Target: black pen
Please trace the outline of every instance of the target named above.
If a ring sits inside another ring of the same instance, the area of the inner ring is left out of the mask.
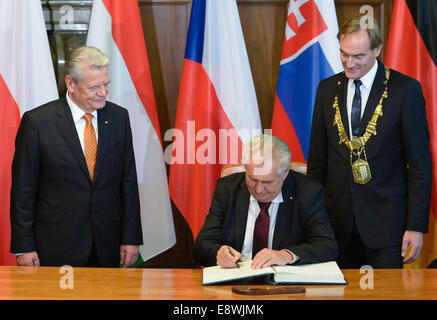
[[[228,252],[232,255],[230,256],[235,257],[232,252],[231,247],[228,246]],[[238,269],[239,268],[240,268],[238,263],[236,260],[235,263]]]

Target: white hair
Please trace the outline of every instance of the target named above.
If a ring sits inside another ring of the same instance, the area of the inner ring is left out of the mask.
[[[282,176],[290,166],[291,158],[291,153],[287,144],[282,140],[274,136],[268,135],[260,135],[254,137],[248,142],[244,145],[242,153],[242,161],[246,168],[250,161],[252,155],[258,152],[261,156],[263,162],[264,158],[269,156],[273,158],[277,165],[277,172],[278,176]]]
[[[77,83],[81,81],[83,77],[83,65],[86,64],[94,68],[106,68],[109,64],[110,60],[105,54],[105,53],[97,48],[89,46],[83,46],[74,50],[68,57],[65,65],[65,69],[66,75],[68,75]]]

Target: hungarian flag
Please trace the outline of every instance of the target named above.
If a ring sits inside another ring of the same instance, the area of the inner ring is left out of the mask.
[[[286,22],[282,53],[280,64],[272,121],[272,134],[287,142],[291,151],[293,161],[306,163],[308,154],[313,110],[318,85],[320,81],[341,71],[342,67],[339,55],[339,44],[337,39],[338,27],[334,1],[330,0],[290,0],[288,7],[288,14]]]
[[[385,59],[386,65],[420,81],[425,99],[427,117],[430,134],[430,143],[432,162],[432,179],[431,214],[429,232],[424,238],[424,245],[417,261],[411,266],[424,268],[433,260],[437,258],[437,142],[437,19],[437,0],[395,0],[393,10]]]
[[[215,0],[194,0],[192,4],[189,28],[179,94],[172,150],[168,159],[171,163],[169,184],[171,196],[175,204],[188,223],[195,239],[203,224],[211,203],[216,181],[220,176],[221,169],[228,164],[240,162],[242,144],[248,141],[249,136],[261,134],[261,126],[256,96],[237,7],[236,0],[219,1]]]
[[[120,105],[128,110],[131,124],[140,196],[141,220],[144,243],[140,248],[140,258],[137,264],[147,260],[172,247],[176,241],[168,184],[158,117],[148,59],[138,4],[133,0],[126,1],[112,0],[94,0],[87,39],[87,45],[97,47],[107,54],[110,59],[109,72],[111,83],[107,100]]]
[[[45,24],[40,0],[0,0],[0,147],[1,152],[0,159],[0,265],[15,265],[15,257],[9,252],[10,246],[10,208],[11,170],[12,160],[15,149],[14,144],[21,117],[24,112],[58,98],[58,93]]]

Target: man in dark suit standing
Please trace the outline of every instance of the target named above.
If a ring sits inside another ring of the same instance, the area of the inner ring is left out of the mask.
[[[339,265],[343,268],[358,268],[365,264],[378,268],[402,268],[404,263],[410,263],[417,259],[422,245],[423,233],[427,233],[431,186],[431,164],[428,129],[421,86],[418,81],[386,67],[376,59],[379,55],[382,47],[382,36],[376,21],[372,19],[366,22],[365,17],[356,16],[350,19],[341,27],[338,36],[340,43],[340,55],[344,71],[321,82],[318,89],[314,109],[308,161],[308,175],[326,186],[326,208],[340,246]]]
[[[323,187],[305,176],[290,170],[291,155],[286,143],[275,137],[265,135],[256,137],[244,146],[243,161],[246,165],[246,172],[233,174],[218,180],[209,213],[194,245],[193,256],[196,263],[205,266],[218,265],[231,268],[236,266],[236,262],[253,259],[252,268],[256,269],[276,265],[312,263],[335,260],[338,254],[338,248],[331,225],[325,211],[325,200]]]
[[[129,118],[127,110],[105,100],[110,82],[108,72],[109,57],[94,47],[81,47],[72,52],[66,64],[66,78],[67,94],[58,100],[47,103],[24,114],[16,138],[16,147],[12,168],[11,211],[11,252],[16,253],[17,265],[116,267],[121,263],[125,268],[136,262],[142,238],[137,179]]]

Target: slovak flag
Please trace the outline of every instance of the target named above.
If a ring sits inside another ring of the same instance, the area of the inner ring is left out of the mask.
[[[240,162],[242,144],[247,142],[250,136],[261,134],[261,125],[254,86],[237,7],[236,0],[193,0],[177,109],[174,139],[170,159],[165,159],[171,163],[169,185],[171,198],[189,225],[195,240],[203,224],[210,207],[216,181],[220,176],[221,169],[226,165]]]
[[[338,32],[338,26],[335,8],[334,0],[290,0],[288,7],[288,14],[285,29],[285,33],[279,71],[272,121],[272,134],[287,142],[291,151],[293,161],[307,163],[313,109],[318,85],[320,81],[342,70],[339,52],[339,43],[336,37]]]

